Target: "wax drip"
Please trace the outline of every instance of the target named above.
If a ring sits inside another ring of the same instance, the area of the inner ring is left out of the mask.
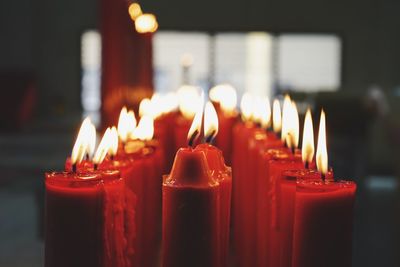
[[[198,130],[195,130],[191,136],[188,142],[188,146],[193,147],[193,144],[198,134]]]

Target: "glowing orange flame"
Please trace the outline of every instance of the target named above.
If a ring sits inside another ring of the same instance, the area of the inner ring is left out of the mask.
[[[115,156],[117,154],[118,148],[118,143],[119,145],[118,138],[118,132],[115,126],[114,125],[111,129],[110,134],[110,142],[109,153],[111,156]]]
[[[92,155],[93,148],[96,140],[96,131],[93,124],[91,122],[89,118],[86,118],[82,123],[71,154],[71,160],[72,164],[80,163],[83,159],[85,155],[89,155],[90,158]]]
[[[275,133],[277,133],[281,131],[282,127],[282,120],[281,109],[279,100],[275,99],[273,103],[273,129]]]
[[[129,5],[128,12],[132,20],[136,20],[141,14],[142,16],[142,10],[139,4],[137,3],[133,3]]]
[[[242,118],[244,121],[248,121],[252,119],[253,113],[254,112],[253,108],[254,102],[253,98],[251,94],[246,92],[246,93],[243,94],[240,105]]]
[[[206,104],[205,108],[204,117],[204,134],[205,138],[211,140],[217,135],[218,131],[218,118],[217,113],[213,105],[209,100]]]
[[[126,142],[136,127],[136,120],[135,115],[133,111],[127,111],[127,110],[125,106],[121,111],[118,123],[117,129],[120,140],[124,143]]]
[[[328,157],[326,139],[326,122],[325,113],[322,109],[321,114],[319,128],[318,137],[318,141],[316,155],[316,162],[318,171],[325,175],[328,171]]]
[[[235,88],[228,84],[220,84],[210,89],[209,94],[210,99],[214,102],[219,103],[223,112],[228,114],[232,114],[236,108],[237,102],[237,93],[235,89]]]
[[[290,119],[291,107],[291,100],[289,95],[285,95],[282,111],[282,120],[281,137],[282,141],[285,141],[287,137],[286,137],[288,133],[289,129]]]
[[[145,99],[142,99],[139,105],[139,116],[142,117],[146,115],[152,116],[152,110],[153,108],[151,100],[147,98],[143,98]]]
[[[154,131],[154,120],[151,116],[147,115],[144,115],[140,120],[137,127],[133,133],[133,139],[137,139],[145,141],[151,140],[153,139]]]
[[[158,23],[155,16],[152,14],[145,13],[138,16],[135,21],[135,27],[137,32],[140,33],[151,33],[155,32],[158,28]]]
[[[108,127],[105,132],[101,140],[93,158],[93,163],[97,165],[101,163],[109,152],[110,152],[112,144],[112,138],[111,129]]]
[[[262,100],[262,104],[263,108],[262,107],[261,124],[262,128],[266,129],[267,128],[270,126],[271,122],[271,110],[270,101],[268,97],[267,97]]]
[[[192,144],[196,138],[197,139],[200,134],[201,130],[202,120],[203,112],[204,100],[204,96],[202,92],[198,105],[197,106],[197,111],[193,119],[193,121],[190,128],[188,132],[187,138],[189,145],[193,145]]]
[[[304,124],[303,134],[302,145],[302,159],[304,163],[311,163],[314,155],[314,140],[313,125],[311,113],[310,109],[308,109],[306,113]]]

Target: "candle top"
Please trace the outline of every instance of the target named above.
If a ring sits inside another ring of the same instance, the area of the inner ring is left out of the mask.
[[[88,171],[76,172],[72,172],[66,171],[45,173],[45,182],[54,186],[70,188],[81,188],[97,186],[97,185],[111,182],[120,179],[120,172],[116,170],[106,170],[92,171],[86,170]]]
[[[313,180],[301,179],[297,181],[297,190],[302,192],[313,193],[326,193],[346,190],[352,193],[355,192],[356,188],[356,184],[352,181],[348,181],[342,180],[338,181],[328,180],[322,181],[324,180]]]
[[[321,181],[322,179],[322,174],[318,171],[314,169],[297,169],[295,170],[284,170],[283,175],[284,179],[289,180],[297,181],[298,180],[306,180]],[[333,181],[333,172],[331,171],[330,170],[325,178],[326,180]]]
[[[175,186],[204,186],[217,185],[216,181],[212,178],[211,174],[204,151],[194,149],[190,148],[183,148],[179,149],[176,155],[175,159],[170,175],[165,178],[164,184]]]
[[[203,151],[205,154],[210,170],[216,172],[229,172],[230,174],[230,169],[229,167],[225,165],[225,162],[221,150],[214,146],[206,143],[202,144],[200,144],[194,149],[196,150]]]

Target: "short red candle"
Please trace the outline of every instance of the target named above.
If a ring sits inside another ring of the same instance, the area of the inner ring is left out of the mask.
[[[227,266],[229,250],[230,217],[231,199],[232,181],[232,177],[231,168],[226,166],[221,150],[209,144],[201,144],[196,147],[196,149],[204,152],[210,169],[215,180],[217,180],[219,184],[220,192],[220,205],[219,209],[220,213],[220,217],[219,222],[220,224],[218,233],[221,239],[219,243],[220,243],[221,259],[221,266]]]
[[[298,180],[309,180],[320,181],[322,178],[321,173],[313,169],[299,169],[297,170],[288,170],[283,172],[282,177],[279,182],[280,192],[280,196],[279,200],[280,204],[279,214],[280,230],[279,228],[280,236],[280,261],[281,267],[291,267],[292,263],[292,254],[293,234],[293,230],[295,207],[295,202],[296,184]],[[328,173],[329,177],[332,177],[332,173]]]
[[[293,237],[293,252],[292,267],[318,267],[322,266],[327,267],[350,267],[352,260],[352,239],[353,209],[355,197],[356,184],[352,182],[344,181],[335,182],[326,180],[320,181],[301,180],[297,182],[296,192]]]
[[[45,241],[45,266],[49,267],[54,266],[61,267],[66,266],[91,266],[95,267],[104,266],[126,266],[125,252],[126,248],[126,241],[124,235],[124,182],[116,171],[112,172],[108,171],[104,172],[97,171],[84,173],[60,172],[46,173],[45,178],[46,195],[45,220],[46,224]]]
[[[177,153],[175,159],[170,175],[166,177],[163,183],[163,212],[162,267],[213,266],[219,266],[218,221],[219,214],[218,207],[218,197],[219,193],[218,182],[214,180],[210,172],[205,155],[203,151],[196,151],[191,148],[181,148]]]

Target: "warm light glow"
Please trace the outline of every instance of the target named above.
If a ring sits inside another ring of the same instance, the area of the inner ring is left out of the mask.
[[[313,125],[311,113],[310,109],[308,109],[306,113],[304,124],[303,134],[302,145],[302,159],[304,163],[311,163],[314,155],[314,140]]]
[[[158,24],[156,18],[153,14],[149,14],[145,13],[146,14],[142,14],[136,18],[135,23],[135,27],[137,32],[140,33],[150,33],[155,32],[158,28]]]
[[[254,105],[253,109],[252,120],[253,122],[259,125],[261,125],[262,117],[264,112],[264,108],[262,99],[258,98],[256,98],[252,101],[254,101]]]
[[[267,97],[262,100],[262,107],[261,123],[261,127],[265,129],[266,129],[270,126],[271,122],[271,110],[270,101],[268,97]]]
[[[100,142],[93,159],[93,163],[98,165],[99,164],[103,161],[106,155],[112,150],[111,145],[112,147],[112,138],[111,129],[108,127],[105,132]]]
[[[252,118],[254,110],[253,109],[254,101],[252,95],[249,93],[244,93],[242,97],[240,105],[242,118],[243,120],[248,121]]]
[[[286,137],[286,140],[289,148],[296,148],[298,147],[299,137],[299,117],[297,107],[294,101],[291,102],[290,117],[289,124],[288,133]]]
[[[325,175],[328,171],[328,156],[327,152],[326,135],[326,120],[324,111],[322,109],[321,114],[319,128],[318,137],[318,141],[316,155],[316,162],[318,171]]]
[[[203,93],[202,93],[200,98],[196,107],[197,109],[197,111],[193,119],[193,121],[190,128],[188,133],[187,138],[189,145],[200,135],[201,131],[202,120],[203,112],[204,101],[204,97]]]
[[[151,117],[153,116],[145,115],[140,119],[140,120],[137,127],[133,133],[133,139],[138,139],[144,141],[152,140],[153,139],[154,131],[154,119]]]
[[[171,92],[166,95],[165,94],[164,101],[164,113],[168,113],[173,111],[177,109],[179,104],[178,97],[176,93],[172,92]]]
[[[129,14],[132,20],[136,20],[141,14],[142,16],[142,10],[139,4],[137,3],[134,3],[130,4],[130,5],[128,9]]]
[[[109,153],[111,156],[115,156],[117,154],[118,150],[118,143],[119,145],[118,138],[118,132],[116,127],[114,125],[111,129],[110,134],[110,142]]]
[[[151,99],[145,98],[143,99],[142,99],[139,105],[139,116],[142,117],[146,115],[152,116],[152,110],[153,108]]]
[[[279,133],[281,131],[282,127],[282,119],[280,103],[278,99],[275,99],[273,103],[273,129],[275,133]]]
[[[218,131],[218,118],[217,113],[213,105],[209,100],[206,104],[205,108],[204,119],[204,137],[207,139],[212,139],[217,135]]]
[[[290,121],[291,104],[291,100],[289,95],[285,95],[282,110],[282,120],[281,137],[282,141],[284,141],[286,140],[286,136],[288,133]]]
[[[190,67],[193,63],[193,58],[192,54],[188,53],[184,53],[181,58],[181,65],[184,67]]]
[[[200,103],[200,100],[198,91],[196,87],[187,85],[182,85],[178,90],[177,95],[178,93],[179,105],[179,109],[181,113],[185,118],[189,120],[193,119],[197,111],[197,109]]]
[[[209,98],[214,102],[220,103],[221,107],[222,110],[226,113],[231,113],[235,110],[237,103],[237,93],[235,89],[235,88],[228,84],[220,84],[210,89],[209,94]]]
[[[72,164],[76,164],[81,162],[83,159],[85,155],[89,155],[89,159],[93,155],[92,152],[94,149],[94,145],[96,141],[96,131],[92,123],[91,122],[90,118],[86,118],[82,123],[71,154],[71,160]]]
[[[124,143],[125,143],[136,127],[136,119],[133,111],[127,111],[126,107],[123,107],[120,114],[117,129],[120,140]]]

